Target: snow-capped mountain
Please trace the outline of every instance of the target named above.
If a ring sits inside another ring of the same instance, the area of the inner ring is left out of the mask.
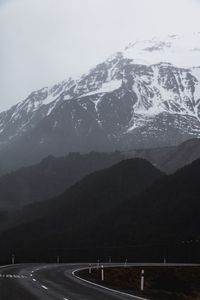
[[[155,37],[151,40],[137,41],[128,45],[125,49],[124,54],[126,58],[134,59],[135,63],[148,65],[155,64],[161,62],[167,62],[179,67],[185,68],[196,67],[200,66],[199,58],[200,54],[200,43],[199,45],[200,37],[200,32],[197,33],[181,35],[171,35],[160,38]]]
[[[36,126],[44,117],[48,116],[51,112],[57,105],[57,100],[56,100],[65,89],[68,89],[75,83],[70,79],[57,84],[50,88],[46,87],[39,90],[31,93],[28,98],[14,106],[9,110],[0,113],[0,147],[7,144],[10,141],[20,136],[25,132]]]
[[[5,112],[0,113],[0,157],[4,168],[3,161],[11,167],[35,162],[49,154],[62,155],[72,151],[86,152],[91,150],[100,151],[120,150],[125,149],[162,146],[177,144],[187,139],[200,136],[200,33],[186,36],[169,36],[164,39],[155,38],[151,40],[132,43],[127,46],[124,51],[115,54],[94,68],[77,80],[68,79],[47,89],[47,87],[33,93],[26,99]]]

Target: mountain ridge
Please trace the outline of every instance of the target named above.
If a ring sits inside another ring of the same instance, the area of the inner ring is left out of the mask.
[[[92,150],[101,151],[128,150],[132,148],[144,148],[176,145],[188,139],[200,136],[200,67],[198,65],[189,67],[177,66],[168,61],[168,55],[176,49],[180,49],[180,45],[190,53],[184,42],[180,43],[181,37],[171,37],[171,44],[167,46],[160,41],[162,45],[156,49],[158,40],[147,41],[146,45],[154,45],[152,49],[147,51],[140,44],[139,51],[135,45],[130,46],[123,52],[118,52],[92,69],[75,81],[71,78],[49,88],[44,88],[30,94],[27,99],[14,106],[10,110],[0,113],[0,156],[1,162],[0,169],[14,169],[20,166],[37,162],[49,154],[60,156],[73,151],[88,152]],[[142,56],[149,54],[154,55],[160,53],[166,57],[166,62],[155,61],[151,64],[137,63],[134,47],[136,47],[137,57]],[[200,34],[191,35],[190,41],[194,47],[200,39]],[[173,43],[178,43],[179,47],[173,48]],[[183,56],[176,50],[176,57]]]
[[[18,213],[10,229],[2,230],[0,235],[0,239],[5,237],[4,244],[1,250],[1,254],[5,249],[8,255],[8,248],[18,252],[20,256],[24,252],[29,253],[30,249],[35,249],[34,243],[40,241],[42,246],[38,250],[43,252],[45,248],[64,247],[70,243],[71,238],[73,242],[72,245],[76,244],[77,227],[82,226],[93,226],[96,219],[106,218],[112,211],[126,200],[132,196],[136,196],[145,190],[154,182],[165,175],[154,167],[151,163],[143,159],[126,159],[110,167],[100,170],[88,175],[70,187],[62,194],[54,198],[27,206],[22,211]],[[78,244],[85,242],[79,238]],[[55,239],[49,236],[56,235]],[[42,240],[45,241],[44,249]],[[63,239],[64,235],[69,237]],[[24,257],[26,260],[27,254]]]
[[[178,261],[199,262],[199,213],[200,209],[199,202],[199,173],[200,159],[168,176],[164,175],[149,163],[140,159],[123,161],[107,169],[91,174],[70,188],[62,195],[53,200],[41,203],[36,209],[40,213],[33,219],[2,233],[0,237],[2,241],[2,253],[9,258],[8,249],[14,249],[19,259],[23,260],[28,258],[53,259],[59,254],[65,259],[96,259],[99,255],[105,257],[111,256],[120,259],[122,255],[137,260],[144,259],[144,261],[151,259],[159,261],[165,257],[171,261]],[[32,249],[37,249],[33,254]],[[141,181],[145,176],[145,182]],[[187,256],[190,250],[190,257]],[[45,210],[46,205],[49,209]]]

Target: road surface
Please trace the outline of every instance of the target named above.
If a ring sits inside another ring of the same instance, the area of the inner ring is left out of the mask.
[[[72,273],[73,271],[87,266],[89,265],[71,264],[56,264],[52,265],[38,264],[27,264],[21,265],[13,265],[2,267],[0,269],[0,300],[39,300],[37,299],[46,300],[138,300],[138,298],[130,295],[121,294],[114,291],[103,289],[100,287],[92,285],[77,278]]]

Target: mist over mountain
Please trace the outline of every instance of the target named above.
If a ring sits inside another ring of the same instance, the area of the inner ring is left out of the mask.
[[[1,231],[0,240],[5,242],[0,253],[5,251],[9,254],[9,249],[12,249],[21,256],[24,252],[24,258],[27,259],[26,251],[34,257],[35,253],[32,249],[37,249],[39,256],[46,249],[51,252],[51,249],[70,247],[77,246],[84,246],[85,241],[91,238],[90,244],[96,243],[94,237],[97,233],[95,227],[98,221],[107,219],[121,205],[132,196],[135,197],[148,188],[155,181],[165,175],[150,164],[150,163],[142,159],[128,159],[103,170],[95,172],[87,176],[69,188],[61,195],[46,201],[33,204],[24,208],[18,215],[13,215],[17,218],[9,230]],[[90,229],[94,230],[92,234],[87,235]]]
[[[199,184],[198,178],[200,159],[169,176],[165,176],[148,162],[140,159],[132,159],[123,161],[107,169],[91,174],[70,188],[60,196],[54,199],[32,206],[30,211],[25,208],[21,216],[25,216],[24,222],[2,233],[0,237],[2,244],[1,251],[7,258],[10,249],[14,249],[20,259],[36,258],[52,260],[56,253],[62,255],[65,260],[70,252],[70,259],[95,259],[99,256],[112,254],[115,258],[125,254],[134,259],[154,259],[159,261],[163,260],[163,255],[167,255],[169,259],[179,261],[198,261],[199,241]],[[26,220],[27,212],[33,217]],[[190,250],[191,256],[187,257]]]
[[[190,35],[174,36],[130,43],[123,52],[118,52],[92,69],[77,80],[68,79],[51,87],[46,87],[32,93],[23,101],[17,104],[7,111],[0,113],[0,171],[3,172],[34,163],[49,155],[62,156],[70,152],[79,152],[125,150],[176,145],[188,139],[199,137],[200,127],[199,121],[200,89],[200,66],[199,55],[200,33]]]
[[[127,299],[200,300],[200,199],[199,195],[200,155],[200,0],[66,0],[0,0],[0,208],[0,300],[122,300]]]
[[[162,172],[171,174],[186,165],[192,162],[200,157],[200,139],[193,139],[176,146],[147,149],[141,149],[118,152],[105,153],[91,152],[87,154],[71,153],[66,156],[60,157],[48,156],[39,163],[28,167],[21,168],[17,171],[8,173],[4,175],[0,176],[0,211],[20,210],[24,206],[29,204],[46,200],[60,194],[72,185],[88,174],[111,166],[125,159],[142,158],[147,160]]]
[[[117,163],[125,158],[120,152],[106,153],[100,153],[92,152],[88,154],[71,153],[64,157],[59,157],[49,156],[36,165],[20,169],[14,172],[6,174],[0,177],[0,211],[20,210],[26,205],[45,200],[56,196],[64,192],[69,187],[88,174],[98,170],[103,169]]]
[[[146,149],[138,149],[126,151],[122,152],[125,157],[129,158],[138,157],[143,158],[151,162],[155,166],[159,169],[168,174],[171,174],[181,168],[200,158],[200,139],[194,139],[188,140],[176,146],[162,147]]]
[[[86,241],[90,247],[116,247],[113,253],[119,253],[120,247],[148,243],[152,246],[157,243],[165,243],[179,244],[190,237],[195,240],[199,239],[199,226],[197,218],[199,208],[197,199],[199,160],[193,161],[200,157],[200,64],[199,55],[200,33],[190,35],[174,36],[131,43],[121,52],[116,53],[83,75],[77,80],[70,78],[50,87],[45,87],[30,94],[26,99],[0,114],[0,174],[12,171],[0,177],[0,201],[1,231],[0,240],[5,242],[2,249],[4,254],[13,249],[21,255],[33,257],[32,248],[38,249],[40,244],[39,258],[43,257],[43,252],[50,249],[65,249],[69,247],[82,248]],[[173,174],[167,176],[163,172]],[[154,253],[155,247],[149,253]]]

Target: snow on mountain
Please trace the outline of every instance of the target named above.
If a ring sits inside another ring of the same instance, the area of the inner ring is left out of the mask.
[[[77,80],[68,79],[51,87],[32,92],[26,99],[5,112],[0,113],[0,155],[12,164],[17,159],[19,164],[35,162],[49,154],[62,155],[72,151],[86,152],[92,150],[105,151],[135,148],[173,145],[194,137],[200,137],[200,49],[200,33],[190,35],[180,36],[170,36],[161,39],[155,38],[151,40],[133,43],[128,45],[123,52],[117,52],[105,61],[84,74]]]
[[[31,93],[26,99],[15,105],[8,110],[0,113],[0,147],[5,145],[11,140],[21,135],[28,130],[32,128],[45,117],[55,108],[57,103],[60,99],[57,99],[65,90],[70,88],[73,84],[75,82],[70,79],[59,83],[50,88],[46,87],[39,90]]]
[[[79,97],[79,98],[93,95],[98,94],[108,93],[120,88],[122,84],[122,81],[120,80],[111,80],[111,81],[103,83],[101,87],[101,88],[98,89],[88,93],[84,94],[80,96]]]
[[[191,67],[200,66],[200,32],[197,33],[181,35],[170,35],[166,37],[158,38],[156,37],[151,40],[138,41],[130,44],[125,48],[124,55],[128,58],[133,59],[135,63],[150,65],[162,62],[167,62],[172,64],[178,67],[182,67],[186,68]]]

